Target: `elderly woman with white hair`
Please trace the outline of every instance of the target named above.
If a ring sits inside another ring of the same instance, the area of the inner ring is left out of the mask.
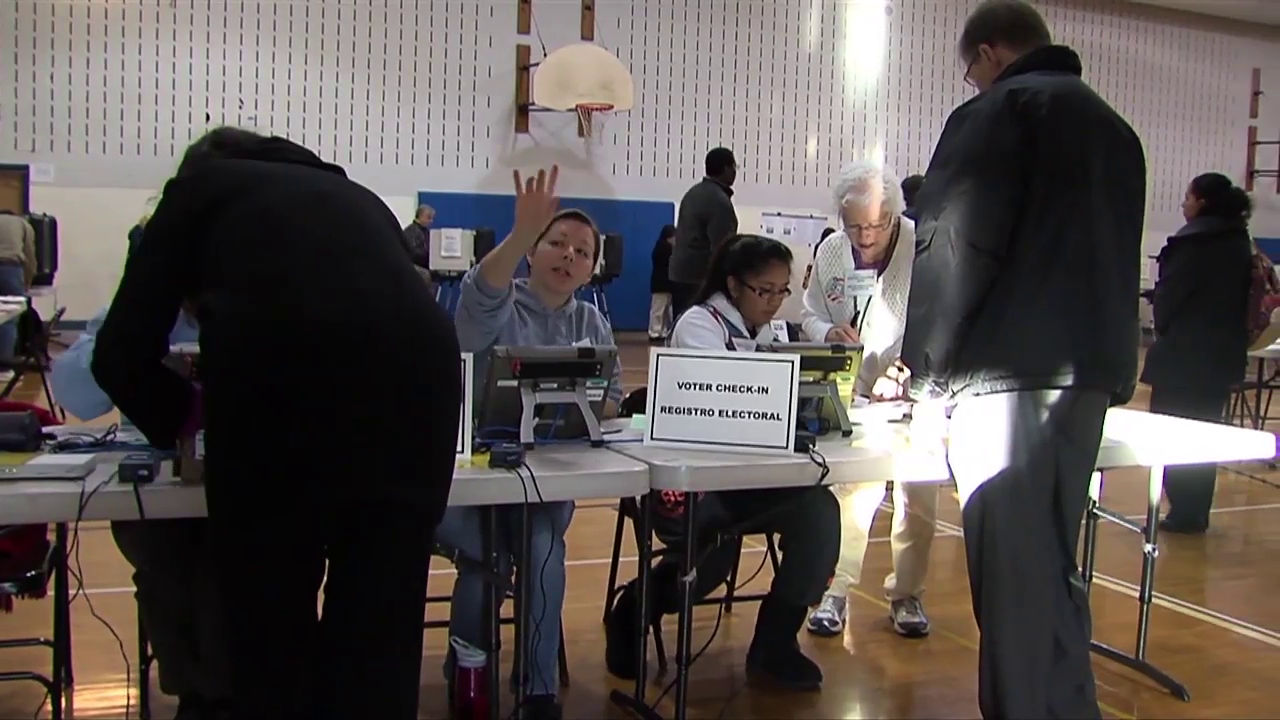
[[[863,361],[854,382],[854,392],[873,401],[897,400],[903,395],[898,363],[904,331],[915,244],[914,223],[902,215],[906,208],[900,182],[890,170],[870,161],[858,161],[844,167],[833,190],[843,229],[819,242],[805,290],[802,330],[814,342],[860,342],[864,349]],[[936,528],[937,486],[930,484],[895,483],[891,542],[893,569],[884,584],[894,629],[905,637],[923,637],[929,633],[929,622],[921,602],[930,551]],[[837,569],[825,597],[809,616],[808,629],[820,637],[841,635],[847,618],[848,587],[859,582],[872,523],[886,493],[885,484],[836,485],[842,509],[842,539]]]

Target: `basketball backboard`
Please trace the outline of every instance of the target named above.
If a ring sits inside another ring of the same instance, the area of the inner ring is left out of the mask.
[[[576,111],[580,105],[608,105],[613,112],[631,110],[634,104],[634,89],[632,77],[626,66],[614,55],[600,46],[590,43],[577,43],[557,49],[545,57],[537,67],[533,77],[532,100],[535,105],[557,111]]]

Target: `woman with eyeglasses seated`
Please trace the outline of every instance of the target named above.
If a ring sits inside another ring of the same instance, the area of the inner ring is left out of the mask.
[[[728,578],[738,550],[735,543],[716,543],[719,532],[775,533],[784,552],[769,592],[760,604],[753,639],[746,658],[747,676],[789,690],[812,691],[820,688],[823,676],[819,666],[802,653],[796,640],[810,607],[821,599],[838,557],[840,541],[839,503],[828,489],[814,486],[718,492],[701,497],[698,508],[697,556],[700,560],[693,589],[695,598],[705,597]],[[770,323],[790,293],[792,253],[782,242],[754,235],[735,235],[720,245],[713,256],[706,282],[677,321],[669,341],[672,348],[753,352],[759,344],[775,341]],[[617,677],[630,680],[636,676],[636,625],[639,599],[634,580],[620,594],[608,618],[606,630],[606,658],[608,670]],[[655,567],[649,582],[651,621],[656,624],[663,615],[679,611],[679,560],[669,555]],[[683,511],[683,498],[669,496],[665,514]]]

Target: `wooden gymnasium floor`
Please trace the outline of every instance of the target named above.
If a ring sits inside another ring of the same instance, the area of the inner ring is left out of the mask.
[[[1253,462],[1220,470],[1212,530],[1203,538],[1162,537],[1157,576],[1158,602],[1152,613],[1149,658],[1188,686],[1194,699],[1186,705],[1111,662],[1094,658],[1099,697],[1108,718],[1276,718],[1276,669],[1280,667],[1280,571],[1280,473]],[[971,615],[957,505],[951,490],[945,487],[926,600],[933,624],[930,638],[905,641],[890,631],[879,587],[890,566],[886,535],[889,513],[878,515],[863,581],[851,601],[851,619],[843,642],[801,636],[801,643],[823,665],[827,683],[820,694],[796,697],[754,692],[743,687],[743,660],[754,622],[755,608],[744,604],[723,622],[716,641],[693,668],[692,713],[693,717],[976,718],[976,629]],[[113,626],[131,663],[135,662],[135,607],[130,588],[130,571],[115,548],[105,523],[86,523],[80,528],[86,593],[72,607],[76,683],[71,702],[74,718],[122,718],[127,690],[123,652],[102,621]],[[623,717],[608,701],[609,689],[620,686],[603,670],[601,613],[615,513],[607,503],[590,503],[579,507],[569,532],[569,587],[564,615],[572,686],[565,694],[566,718]],[[1131,650],[1138,611],[1134,591],[1139,578],[1139,539],[1112,524],[1101,524],[1099,571],[1093,602],[1095,634],[1101,641]],[[422,673],[422,718],[445,718],[445,695],[440,670],[446,638],[442,631],[427,632]],[[0,616],[0,636],[27,636],[48,632],[51,606],[45,601],[18,601],[14,614]],[[1131,515],[1144,511],[1142,470],[1114,474],[1106,488],[1105,505]],[[0,718],[32,717],[44,693],[33,683],[0,683]],[[48,668],[48,651],[0,650],[0,670]],[[646,345],[634,339],[623,350],[628,388],[645,383]],[[703,643],[715,619],[715,608],[700,608],[695,618],[695,648]],[[432,593],[449,592],[453,572],[439,560],[431,572]],[[171,717],[174,701],[155,693],[155,718]],[[744,558],[744,577],[754,571],[762,556],[758,542]],[[35,384],[27,383],[22,398],[35,398]],[[768,569],[749,588],[766,587]],[[668,620],[669,647],[674,645],[674,625]],[[427,614],[439,618],[446,610],[434,606]],[[1145,407],[1146,397],[1140,393],[1133,404]],[[137,716],[135,691],[130,715]],[[89,600],[103,621],[93,618]]]

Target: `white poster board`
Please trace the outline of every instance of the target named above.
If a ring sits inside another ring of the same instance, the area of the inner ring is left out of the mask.
[[[799,354],[749,353],[652,348],[650,354],[644,445],[687,449],[789,454],[793,452],[796,427],[800,362]]]
[[[790,245],[807,247],[811,249],[820,241],[822,232],[828,225],[829,219],[824,215],[775,212],[766,212],[761,214],[761,235],[781,241]]]
[[[440,254],[441,258],[457,259],[463,257],[463,230],[456,228],[445,228],[441,229]]]
[[[462,365],[463,401],[459,421],[456,454],[459,458],[467,459],[471,458],[473,443],[472,433],[473,427],[473,357],[472,353],[461,353]]]

